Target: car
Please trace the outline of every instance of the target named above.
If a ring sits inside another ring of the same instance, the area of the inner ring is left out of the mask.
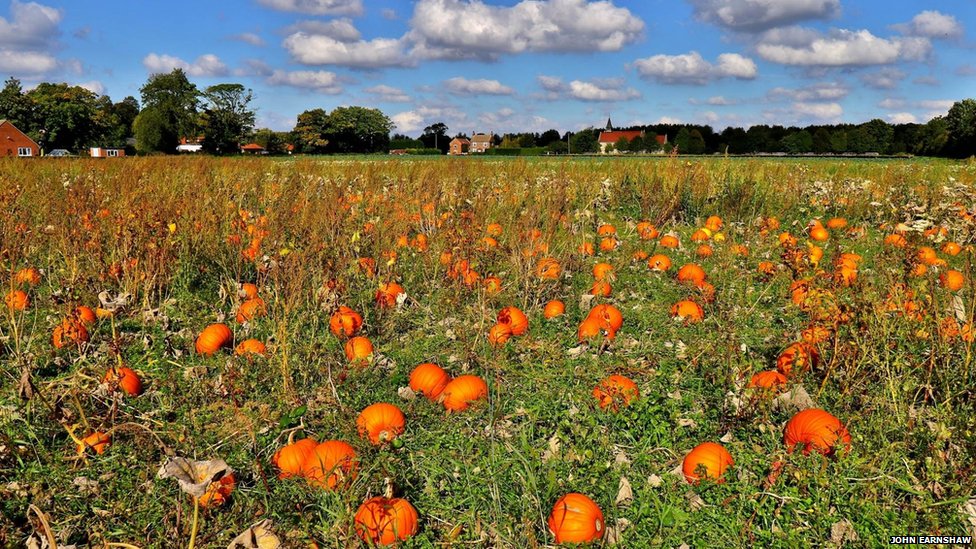
[[[64,149],[54,149],[47,153],[46,156],[57,157],[66,157],[73,156],[68,150]]]

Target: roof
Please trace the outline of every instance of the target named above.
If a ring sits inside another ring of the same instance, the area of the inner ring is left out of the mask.
[[[456,141],[463,145],[464,144],[469,144],[472,142],[465,138],[454,138],[451,142],[452,144],[455,140]]]
[[[491,142],[492,138],[492,134],[479,133],[473,135],[470,142],[477,143],[487,143]]]
[[[626,138],[628,140],[632,140],[636,137],[642,136],[644,132],[639,130],[622,131],[618,130],[616,131],[604,131],[600,133],[599,140],[600,143],[615,143],[622,138]]]
[[[265,150],[264,147],[263,147],[258,144],[254,143],[251,143],[241,146],[241,149],[245,151],[256,151]]]
[[[36,142],[26,134],[23,132],[12,123],[5,119],[0,119],[0,126],[7,124],[16,131],[22,135],[32,143],[33,143],[35,147],[39,148]]]

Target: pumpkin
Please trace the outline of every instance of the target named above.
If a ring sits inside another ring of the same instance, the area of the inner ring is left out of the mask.
[[[622,327],[623,321],[622,313],[614,305],[603,304],[593,307],[586,317],[597,321],[601,329],[609,332],[616,333]]]
[[[364,258],[359,258],[357,262],[360,272],[364,274],[367,278],[371,279],[375,277],[376,273],[376,262],[373,258],[362,257]]]
[[[219,479],[211,483],[204,494],[199,499],[199,503],[201,507],[208,508],[214,508],[223,505],[229,497],[236,485],[236,480],[233,473],[228,473]]]
[[[605,281],[599,280],[594,282],[590,289],[588,293],[591,295],[601,297],[609,297],[612,292],[612,288],[610,284]]]
[[[246,299],[253,299],[258,297],[258,289],[256,285],[252,283],[240,283],[240,294]]]
[[[558,279],[561,273],[561,265],[556,259],[549,257],[545,257],[538,261],[535,272],[537,277],[544,280],[554,280]]]
[[[695,252],[698,257],[705,258],[711,257],[714,253],[712,247],[706,244],[702,244],[697,247]]]
[[[96,312],[90,308],[82,305],[75,308],[73,314],[75,318],[87,326],[90,326],[96,322],[98,318]]]
[[[241,324],[266,315],[266,310],[264,301],[259,297],[246,300],[240,306],[236,315],[236,321]]]
[[[487,294],[491,295],[499,293],[502,291],[502,281],[499,277],[495,276],[489,276],[484,279],[483,282]]]
[[[266,356],[267,350],[266,345],[258,339],[250,338],[240,343],[235,349],[235,354],[238,356],[244,356],[255,355]]]
[[[383,308],[391,308],[397,305],[398,298],[401,294],[405,294],[405,291],[403,287],[395,282],[380,284],[380,286],[375,295],[375,301],[378,307]]]
[[[528,329],[528,320],[525,314],[519,309],[513,306],[508,306],[499,311],[497,318],[497,323],[509,325],[513,335],[518,336],[524,335]]]
[[[704,223],[705,228],[713,232],[717,232],[720,231],[723,225],[723,220],[719,216],[714,215],[707,217],[705,224]]]
[[[417,511],[407,500],[400,498],[387,498],[378,496],[365,501],[358,509],[354,517],[355,528],[358,536],[369,545],[388,546],[407,539],[416,534],[419,528]]]
[[[585,256],[590,256],[594,255],[595,251],[594,247],[592,242],[585,242],[580,245],[578,249],[579,253]]]
[[[363,364],[367,362],[374,351],[373,346],[370,340],[363,336],[356,336],[348,340],[345,345],[344,351],[348,361],[354,364]]]
[[[307,482],[311,485],[331,490],[342,486],[356,477],[358,466],[356,451],[348,444],[342,441],[330,440],[317,444],[302,464],[301,469],[301,475],[306,478]]]
[[[732,252],[736,255],[742,257],[749,257],[749,248],[746,246],[741,244],[737,244],[732,246]]]
[[[752,376],[748,385],[749,388],[759,388],[768,390],[772,392],[777,392],[787,384],[787,378],[778,371],[773,370],[756,373]]]
[[[37,269],[33,267],[29,267],[19,270],[14,276],[14,282],[17,284],[26,284],[30,286],[35,286],[40,283],[41,275]]]
[[[358,417],[356,422],[359,435],[367,439],[374,445],[379,445],[391,442],[405,430],[405,418],[401,410],[396,405],[380,402],[371,405],[362,410]]]
[[[774,275],[776,271],[776,267],[774,263],[767,261],[762,261],[757,265],[757,270],[760,275],[767,277]]]
[[[582,343],[583,342],[598,337],[602,331],[599,321],[593,318],[587,317],[580,325],[578,329],[578,341]]]
[[[342,305],[330,318],[330,331],[338,337],[352,337],[359,331],[363,324],[363,320],[361,315],[349,307]]]
[[[107,434],[99,431],[95,431],[82,439],[81,442],[76,445],[77,455],[84,455],[87,450],[90,449],[94,450],[96,454],[100,455],[103,454],[111,443],[111,437]]]
[[[697,446],[686,455],[682,464],[682,471],[686,481],[690,483],[695,484],[704,479],[709,479],[719,483],[725,483],[724,474],[726,469],[734,464],[734,460],[727,450],[720,444],[712,442],[706,442]]]
[[[784,430],[784,443],[791,454],[797,445],[800,445],[805,456],[814,450],[825,455],[832,455],[838,447],[843,446],[849,450],[851,443],[851,437],[845,426],[836,417],[821,409],[811,408],[802,411],[793,416],[787,423]]]
[[[14,311],[24,311],[30,305],[30,300],[27,294],[21,290],[13,290],[8,293],[5,299],[5,302],[8,308]]]
[[[596,281],[613,281],[615,278],[614,271],[614,267],[608,263],[602,262],[593,266],[593,276]]]
[[[648,261],[648,266],[652,271],[665,272],[671,268],[672,262],[668,256],[661,254],[657,254],[650,257]]]
[[[939,274],[939,283],[947,289],[954,292],[962,289],[965,283],[965,277],[961,272],[950,269]]]
[[[897,233],[893,233],[888,235],[884,238],[883,243],[885,246],[897,248],[905,248],[907,245],[907,241],[903,235]]]
[[[846,228],[848,223],[846,219],[841,217],[830,218],[826,224],[826,227],[833,230],[840,230]]]
[[[646,251],[642,250],[636,250],[632,255],[632,261],[636,262],[648,260],[649,255]]]
[[[922,246],[916,252],[916,258],[919,262],[928,266],[934,265],[938,259],[937,252],[932,247]]]
[[[602,381],[593,389],[592,394],[597,401],[598,406],[602,409],[606,409],[609,407],[612,411],[616,411],[621,407],[629,406],[630,402],[639,398],[639,390],[634,382],[625,376],[617,375],[611,375]]]
[[[512,329],[510,325],[506,324],[497,323],[489,330],[488,337],[489,342],[494,346],[500,346],[505,344],[512,336]]]
[[[613,236],[601,239],[599,247],[600,251],[608,252],[614,250],[618,245],[618,240]]]
[[[805,372],[815,366],[819,360],[819,355],[816,350],[809,344],[805,342],[797,342],[790,345],[783,350],[778,357],[776,365],[779,372],[786,376],[790,376],[793,371]]]
[[[424,363],[417,366],[411,373],[409,379],[409,386],[413,391],[424,394],[424,396],[433,401],[439,397],[451,379],[448,373],[437,365],[432,363]]]
[[[604,517],[602,511],[596,503],[588,497],[579,493],[568,493],[556,501],[546,523],[557,544],[566,543],[585,543],[600,540],[604,534],[605,528]]]
[[[824,326],[814,324],[808,327],[801,332],[801,339],[805,342],[811,344],[811,345],[821,343],[829,339],[832,333],[831,329]]]
[[[703,242],[709,240],[711,237],[711,231],[704,229],[698,229],[693,232],[690,238],[693,242]]]
[[[660,239],[658,243],[661,247],[666,248],[677,248],[681,245],[677,237],[673,235],[666,235]]]
[[[491,223],[486,226],[486,232],[489,236],[496,237],[503,235],[503,227],[498,223]]]
[[[288,444],[279,449],[272,458],[272,462],[280,471],[278,478],[281,479],[302,475],[302,469],[303,465],[308,458],[314,451],[318,444],[314,439],[306,438]]]
[[[225,324],[217,323],[208,326],[202,331],[196,340],[195,347],[197,353],[204,355],[211,355],[222,347],[228,346],[231,342],[233,336],[231,330]]]
[[[598,236],[604,237],[611,236],[615,235],[617,232],[615,227],[611,224],[603,224],[598,227],[597,232]]]
[[[824,242],[829,240],[829,231],[824,227],[818,223],[810,228],[808,232],[809,237],[814,241],[820,242]]]
[[[705,281],[706,275],[703,269],[699,265],[691,263],[693,264],[686,264],[679,269],[676,276],[678,282],[697,286],[698,285]]]
[[[787,248],[791,248],[797,246],[797,239],[788,232],[783,232],[778,236],[778,240],[781,246]]]
[[[555,318],[564,314],[565,312],[565,305],[562,301],[558,300],[551,300],[545,305],[543,313],[544,313],[544,318],[549,319]]]
[[[853,285],[857,278],[859,272],[855,269],[851,269],[846,267],[841,267],[834,272],[834,280],[838,285],[846,287]],[[920,265],[921,267],[925,267],[924,265]]]
[[[89,333],[82,322],[69,318],[61,322],[54,330],[52,334],[52,342],[55,348],[61,348],[70,343],[81,345],[89,340]]]
[[[130,396],[137,396],[141,394],[143,389],[141,380],[136,372],[125,366],[118,366],[120,367],[110,368],[103,377],[102,383],[107,384],[113,388],[117,387]]]
[[[641,240],[653,240],[659,236],[659,232],[654,225],[647,221],[642,221],[637,223],[636,230]]]
[[[949,241],[951,242],[947,242],[942,246],[941,251],[951,256],[956,256],[962,251],[962,247],[958,243]]]
[[[449,382],[442,392],[441,397],[443,404],[448,411],[461,411],[467,409],[471,402],[487,397],[488,393],[488,387],[484,380],[474,375],[462,375]]]
[[[685,321],[686,324],[698,323],[704,319],[704,312],[702,307],[695,302],[690,300],[681,300],[673,305],[670,312],[671,316]]]

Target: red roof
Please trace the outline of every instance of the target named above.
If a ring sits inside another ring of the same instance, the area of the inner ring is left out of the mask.
[[[632,141],[636,137],[641,136],[643,132],[639,130],[623,131],[617,131],[604,131],[600,133],[599,140],[600,143],[615,143],[621,139],[622,137]]]
[[[259,145],[255,143],[251,143],[249,144],[244,145],[240,148],[244,151],[263,151],[265,147],[262,147]]]

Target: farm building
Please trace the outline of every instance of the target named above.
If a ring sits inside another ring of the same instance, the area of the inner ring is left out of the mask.
[[[472,142],[465,138],[455,138],[449,143],[449,148],[448,155],[462,155],[468,153]]]
[[[609,148],[612,152],[612,148],[621,138],[625,138],[629,141],[637,137],[644,137],[645,133],[643,130],[614,130],[610,119],[608,118],[606,129],[600,133],[598,140],[600,154],[607,154]],[[656,140],[661,147],[667,143],[667,134],[656,135]]]
[[[90,156],[93,158],[110,158],[125,157],[125,148],[109,147],[90,147]]]
[[[470,141],[469,152],[474,153],[484,153],[493,146],[493,133],[474,133]]]
[[[256,143],[249,143],[241,146],[241,152],[244,154],[266,154],[266,149],[260,145]]]
[[[37,143],[17,128],[10,122],[6,120],[0,120],[0,156],[34,157],[40,155],[40,149]]]

